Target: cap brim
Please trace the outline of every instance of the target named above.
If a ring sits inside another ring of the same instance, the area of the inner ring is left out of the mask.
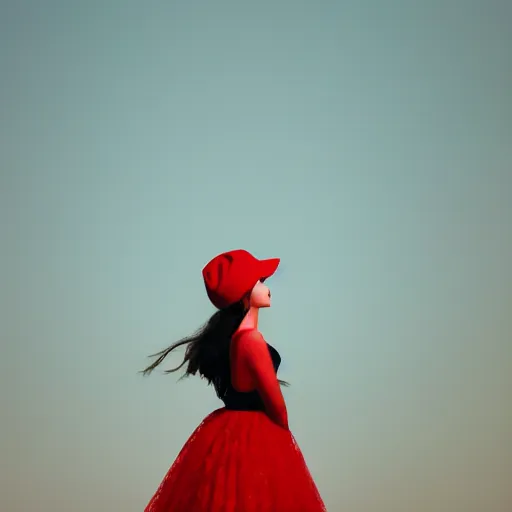
[[[280,262],[280,258],[271,258],[273,259],[260,260],[259,272],[260,274],[260,279],[266,279],[270,277],[274,274],[278,267]]]

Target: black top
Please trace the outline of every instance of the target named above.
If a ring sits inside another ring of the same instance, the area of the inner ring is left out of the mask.
[[[225,405],[226,409],[234,410],[263,411],[265,410],[263,402],[258,392],[255,390],[247,392],[240,392],[235,390],[230,380],[226,393],[222,398]],[[271,357],[276,375],[281,362],[281,359],[280,355],[276,349],[267,343],[267,346]]]

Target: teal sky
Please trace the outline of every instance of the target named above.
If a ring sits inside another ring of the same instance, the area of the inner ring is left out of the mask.
[[[211,257],[225,250],[243,247],[259,257],[282,257],[282,266],[270,281],[274,307],[261,313],[261,331],[283,356],[281,376],[293,385],[285,391],[292,428],[330,512],[507,512],[512,501],[512,71],[512,4],[502,1],[367,2],[363,1],[157,2],[28,0],[2,3],[0,18],[0,338],[1,467],[0,508],[2,512],[141,511],[194,427],[220,403],[203,381],[156,374],[146,380],[136,373],[147,363],[146,356],[198,328],[213,311],[205,295],[200,270]]]

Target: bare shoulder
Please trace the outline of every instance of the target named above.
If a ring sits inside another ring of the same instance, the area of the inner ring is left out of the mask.
[[[260,357],[268,351],[267,344],[262,334],[258,330],[254,329],[241,334],[239,340],[239,347],[242,353],[247,357],[251,359],[255,357]]]

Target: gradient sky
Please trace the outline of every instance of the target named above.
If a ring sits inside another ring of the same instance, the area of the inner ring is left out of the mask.
[[[0,508],[4,512],[141,512],[193,428],[220,403],[203,381],[156,374],[146,380],[136,373],[147,363],[146,356],[198,328],[214,310],[205,296],[200,270],[211,257],[225,250],[244,247],[259,257],[282,257],[282,267],[270,281],[274,307],[261,315],[261,331],[283,356],[281,376],[293,385],[285,391],[292,427],[330,512],[509,512],[512,501],[512,51],[512,4],[504,1],[309,1],[211,2],[107,0],[86,2],[21,0],[0,3],[0,212],[1,216],[0,359],[1,440]]]

